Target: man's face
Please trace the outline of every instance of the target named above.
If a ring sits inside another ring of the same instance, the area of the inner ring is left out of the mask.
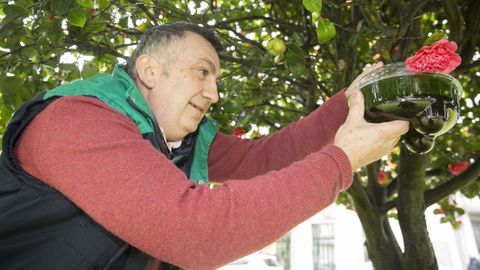
[[[154,114],[160,126],[164,131],[168,141],[177,141],[182,139],[189,133],[196,131],[200,122],[211,105],[218,101],[218,97],[217,82],[220,76],[220,61],[217,52],[209,42],[199,35],[192,33],[187,33],[186,36],[175,43],[177,54],[166,68],[163,69],[169,74],[164,74],[155,77],[156,82],[154,89],[151,90],[146,98],[148,103]]]

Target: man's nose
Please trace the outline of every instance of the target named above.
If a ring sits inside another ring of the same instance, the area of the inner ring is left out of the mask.
[[[219,97],[218,90],[217,82],[214,79],[214,81],[207,84],[204,89],[202,93],[204,97],[208,98],[212,104],[218,102]]]

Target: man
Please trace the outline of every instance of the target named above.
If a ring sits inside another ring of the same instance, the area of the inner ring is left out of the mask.
[[[295,226],[333,202],[339,192],[349,187],[352,181],[352,171],[389,153],[408,128],[408,123],[400,121],[380,124],[366,123],[363,118],[363,102],[361,93],[353,87],[336,95],[309,116],[264,139],[257,141],[244,140],[217,132],[215,123],[204,117],[210,106],[218,101],[217,82],[220,76],[219,41],[213,32],[189,23],[173,23],[155,27],[147,32],[127,65],[127,71],[116,65],[113,75],[102,74],[90,79],[66,84],[42,94],[19,109],[11,121],[3,139],[3,151],[0,162],[0,269],[179,269],[213,269],[255,251],[279,238]],[[224,184],[214,189],[204,184],[209,178]]]

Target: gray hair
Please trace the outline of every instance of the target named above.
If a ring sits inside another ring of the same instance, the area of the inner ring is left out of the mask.
[[[207,40],[215,49],[218,53],[223,50],[223,46],[216,32],[195,24],[187,22],[173,22],[153,27],[145,32],[132,55],[128,60],[126,66],[126,70],[132,78],[136,78],[137,75],[135,65],[137,58],[144,54],[152,56],[157,56],[156,58],[160,63],[162,65],[167,68],[172,59],[179,53],[172,50],[177,48],[174,44],[182,39],[189,32],[198,34]]]

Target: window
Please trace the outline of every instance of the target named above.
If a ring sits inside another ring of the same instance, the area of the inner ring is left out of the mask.
[[[470,214],[470,217],[475,238],[478,250],[480,253],[480,214]]]
[[[333,223],[324,223],[320,224],[312,224],[313,244],[313,258],[314,270],[335,270],[335,257],[334,250],[335,246],[334,241],[334,234]]]
[[[276,254],[279,261],[282,266],[283,266],[284,270],[290,270],[290,234],[288,234],[276,242]]]

